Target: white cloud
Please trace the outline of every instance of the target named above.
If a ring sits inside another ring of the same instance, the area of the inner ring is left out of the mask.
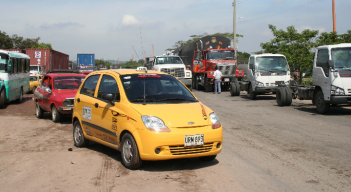
[[[137,19],[132,15],[123,15],[123,17],[121,21],[121,25],[124,26],[136,25],[140,24],[140,21]]]

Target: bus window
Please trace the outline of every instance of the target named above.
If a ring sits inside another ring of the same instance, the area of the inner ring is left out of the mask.
[[[30,64],[30,60],[26,59],[26,72],[29,72],[30,71],[29,67],[30,68],[29,66]]]
[[[18,63],[17,59],[14,59],[13,67],[14,65],[13,70],[13,74],[16,74],[17,72],[17,65],[18,65],[17,61]]]
[[[0,54],[0,72],[7,72],[8,59],[9,59],[8,55],[4,54]]]

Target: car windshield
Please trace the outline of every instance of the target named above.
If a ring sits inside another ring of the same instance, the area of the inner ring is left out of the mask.
[[[257,71],[288,71],[289,69],[289,67],[285,57],[279,56],[271,57],[273,56],[268,56],[264,57],[257,57],[256,59],[257,67]]]
[[[331,49],[332,59],[334,61],[334,65],[335,69],[340,70],[351,70],[351,48],[349,47],[345,48],[335,48]]]
[[[235,59],[235,57],[234,50],[210,50],[212,51],[207,51],[206,54],[206,60],[220,60],[218,59],[230,60]]]
[[[157,57],[156,60],[156,64],[183,64],[182,59],[181,61],[180,57],[176,57],[172,56],[174,57]]]
[[[57,90],[66,89],[78,89],[80,85],[84,79],[86,77],[80,76],[59,76],[61,77],[56,77],[53,79],[54,89],[59,89]]]
[[[38,77],[36,76],[30,76],[30,81],[37,81],[38,79]]]
[[[139,104],[144,103],[144,94],[145,96],[145,102],[150,103],[181,103],[198,102],[196,99],[188,89],[174,77],[169,75],[155,74],[133,74],[129,75],[121,75],[121,80],[128,99],[130,102]]]

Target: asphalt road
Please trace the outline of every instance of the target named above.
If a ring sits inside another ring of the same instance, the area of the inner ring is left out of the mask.
[[[330,115],[319,115],[309,101],[293,101],[293,105],[289,107],[278,107],[274,96],[258,96],[258,100],[252,101],[242,91],[241,96],[233,97],[227,92],[216,94],[194,91],[195,95],[206,105],[213,109],[219,117],[224,127],[224,139],[223,150],[213,162],[202,162],[197,159],[187,159],[151,162],[145,162],[139,170],[132,171],[124,168],[121,162],[120,153],[109,148],[93,142],[86,148],[73,148],[72,129],[70,116],[60,123],[53,123],[50,119],[50,115],[46,114],[43,119],[37,120],[34,114],[34,104],[30,100],[31,95],[27,95],[24,103],[18,104],[13,103],[0,111],[0,191],[202,191],[339,191],[351,191],[351,130],[351,106],[332,108]],[[71,146],[73,151],[67,151]]]

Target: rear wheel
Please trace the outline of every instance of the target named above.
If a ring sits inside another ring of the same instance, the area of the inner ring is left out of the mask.
[[[6,97],[5,93],[6,95],[4,88],[2,91],[1,89],[0,98],[0,109],[3,109],[5,106]]]
[[[236,86],[236,96],[239,96],[240,94],[240,86],[239,82],[235,82]]]
[[[285,106],[286,104],[286,92],[284,88],[285,87],[278,87],[276,93],[276,99],[278,106]]]
[[[230,86],[230,92],[231,96],[237,96],[237,91],[236,84],[235,83],[231,83]]]
[[[292,93],[290,87],[285,87],[286,99],[285,107],[286,106],[291,106],[292,102]]]
[[[324,100],[324,96],[322,90],[319,90],[316,95],[315,102],[317,110],[318,113],[323,114],[328,113],[330,109],[330,103],[328,103]]]
[[[208,156],[200,157],[198,158],[202,161],[211,161],[215,159],[216,157],[216,155],[212,155],[214,156]]]
[[[37,119],[38,118],[42,118],[44,113],[44,112],[41,107],[40,107],[38,102],[37,101],[35,106],[36,114]]]
[[[136,143],[132,135],[128,133],[127,133],[123,135],[121,143],[121,148],[122,162],[125,167],[131,169],[135,169],[139,168],[142,164],[142,160],[140,158],[138,148]]]
[[[250,98],[251,100],[255,100],[257,97],[256,93],[252,90],[252,85],[250,84],[248,92],[249,92]]]
[[[53,105],[52,108],[51,112],[52,114],[52,121],[55,122],[59,122],[61,118],[61,115],[57,109],[55,105]]]
[[[80,148],[81,147],[87,146],[89,142],[89,140],[85,139],[82,129],[78,120],[77,119],[74,123],[73,128],[73,136],[74,144],[75,146]]]

